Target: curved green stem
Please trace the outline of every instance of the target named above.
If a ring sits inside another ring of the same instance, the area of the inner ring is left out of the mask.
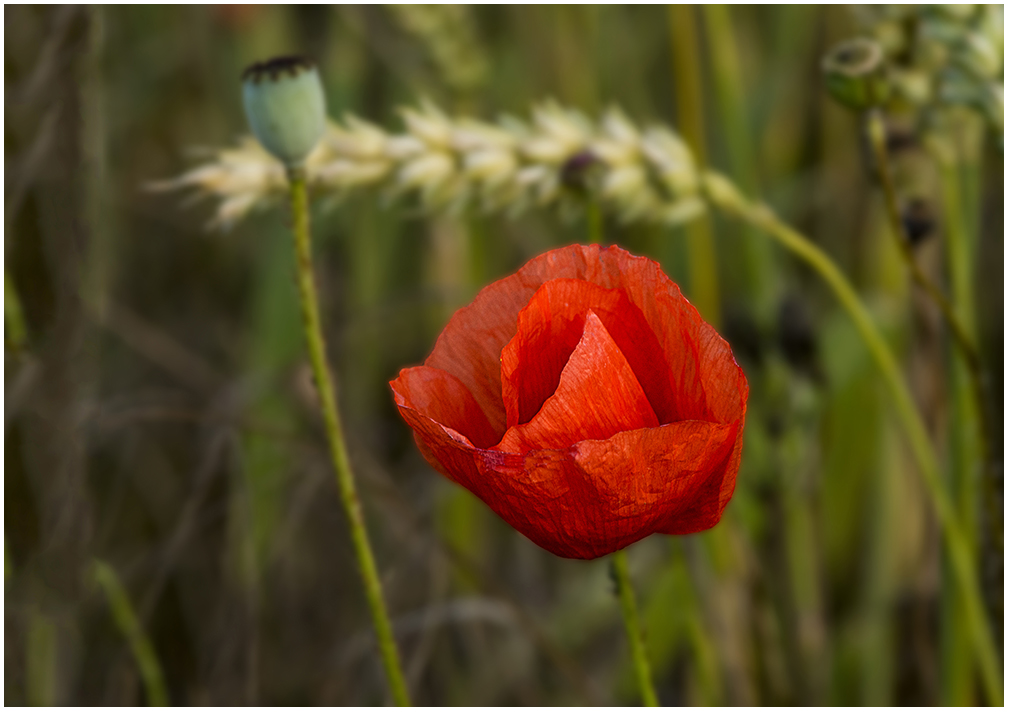
[[[322,331],[312,261],[306,181],[303,172],[291,168],[289,175],[297,276],[305,335],[316,384],[333,466],[335,470],[341,500],[348,523],[387,678],[395,703],[400,706],[409,706],[410,702],[382,593],[380,581],[365,526],[362,508],[357,492],[345,444],[340,417],[336,405],[334,381],[327,362],[325,343]]]
[[[635,670],[642,696],[644,706],[659,706],[652,678],[650,665],[645,648],[629,571],[626,552],[620,549],[612,555],[612,569],[630,646]]]
[[[991,631],[986,621],[976,565],[966,536],[952,502],[941,481],[939,466],[926,429],[909,390],[903,380],[895,357],[850,283],[829,256],[804,236],[781,221],[768,206],[745,199],[725,177],[709,171],[704,177],[704,186],[709,199],[718,207],[768,234],[815,270],[832,290],[852,320],[880,370],[893,399],[898,417],[907,437],[942,529],[952,569],[963,597],[972,640],[980,666],[985,690],[990,704],[1002,706],[1003,694],[1001,668]]]
[[[104,591],[116,625],[127,640],[140,672],[149,706],[168,706],[168,697],[161,667],[153,647],[143,629],[127,594],[114,569],[103,561],[95,560],[92,566],[93,576]]]

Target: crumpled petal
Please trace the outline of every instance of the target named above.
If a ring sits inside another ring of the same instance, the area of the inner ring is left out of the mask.
[[[641,312],[621,289],[606,289],[591,282],[574,279],[554,279],[543,284],[519,314],[517,333],[501,352],[501,389],[508,427],[531,420],[545,401],[556,389],[562,368],[581,336],[586,311],[591,308],[601,320],[633,370],[660,423],[671,422],[676,419],[675,407],[676,397],[671,387],[672,375],[657,338]]]
[[[701,531],[717,524],[733,490],[742,442],[742,423],[722,424],[689,421],[621,433],[603,441],[585,441],[563,450],[535,450],[519,454],[477,448],[453,431],[400,403],[401,413],[415,433],[420,450],[435,469],[471,491],[514,528],[541,547],[566,558],[592,559],[619,550],[653,533],[682,534]]]
[[[497,449],[518,453],[536,449],[561,449],[580,441],[605,439],[619,432],[658,426],[658,421],[631,367],[597,315],[590,309],[584,321],[584,330],[560,376],[555,392],[547,398],[539,412],[527,423],[514,426],[508,430]]]
[[[643,529],[668,533],[691,533],[709,528],[717,523],[734,489],[738,457],[733,465],[733,455],[742,441],[742,421],[724,424],[701,421],[682,421],[655,428],[622,432],[605,441],[583,441],[574,446],[576,463],[596,484],[601,499],[607,501],[615,517],[637,519]],[[699,501],[705,502],[704,508],[696,506]],[[688,519],[691,526],[684,527]]]
[[[417,411],[435,422],[452,429],[464,436],[477,447],[492,447],[499,439],[473,396],[458,378],[444,371],[426,366],[402,369],[398,378],[391,383],[398,402]]]

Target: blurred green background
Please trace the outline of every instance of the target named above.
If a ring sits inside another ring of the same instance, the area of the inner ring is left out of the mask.
[[[448,111],[490,118],[551,97],[594,116],[613,104],[633,119],[679,126],[708,162],[769,203],[828,252],[855,284],[897,352],[941,455],[955,461],[959,410],[949,343],[936,307],[913,288],[891,237],[857,117],[834,103],[822,88],[819,60],[833,44],[860,31],[856,14],[844,7],[484,6],[406,10],[382,6],[5,6],[5,704],[145,704],[153,663],[173,704],[382,704],[387,692],[329,463],[300,330],[287,216],[281,208],[256,213],[225,235],[203,230],[214,206],[147,190],[149,182],[181,174],[209,147],[225,146],[246,132],[238,77],[246,64],[278,54],[304,51],[318,58],[333,118],[351,112],[391,129],[402,126],[396,108],[430,98]],[[628,550],[659,694],[663,704],[974,704],[982,702],[941,554],[939,530],[875,370],[854,328],[813,273],[751,230],[716,216],[685,230],[605,222],[606,240],[657,260],[730,340],[752,392],[737,491],[720,526],[699,536],[648,538]],[[606,561],[563,561],[536,547],[426,465],[395,408],[387,383],[402,367],[422,362],[454,308],[545,249],[587,240],[586,224],[535,211],[521,217],[427,216],[415,201],[361,193],[313,217],[323,315],[349,444],[412,696],[419,705],[636,704],[639,698]],[[1003,159],[988,136],[959,153],[961,220],[952,229],[948,201],[912,126],[890,136],[898,177],[929,203],[936,224],[915,253],[926,272],[945,283],[946,239],[954,228],[969,236],[969,298],[996,413],[995,459],[1003,460]],[[715,271],[706,284],[691,284],[691,242],[704,224],[715,233]],[[1001,601],[1002,560],[982,559],[985,580],[996,577]],[[124,597],[135,614],[133,639],[121,616]],[[110,568],[126,594],[117,598],[102,574]],[[969,485],[963,510],[977,519]]]

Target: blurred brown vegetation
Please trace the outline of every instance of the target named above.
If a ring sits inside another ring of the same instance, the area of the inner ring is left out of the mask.
[[[181,173],[198,147],[227,145],[245,131],[237,77],[251,61],[296,50],[318,57],[332,117],[349,110],[385,126],[398,125],[397,107],[428,96],[449,110],[485,116],[525,112],[532,102],[549,96],[593,114],[614,103],[636,118],[675,124],[677,113],[668,9],[658,6],[458,7],[434,30],[405,11],[379,6],[5,6],[5,278],[23,306],[25,340],[12,333],[9,292],[5,356],[5,704],[142,704],[146,698],[136,662],[91,571],[96,558],[117,570],[156,654],[173,704],[381,704],[387,693],[328,460],[300,333],[286,214],[279,208],[257,213],[223,236],[202,229],[212,208],[144,190],[149,182]],[[664,704],[930,704],[955,699],[979,702],[971,670],[957,673],[949,659],[964,644],[950,639],[939,533],[869,357],[850,324],[812,273],[767,244],[756,288],[744,241],[762,239],[730,222],[714,219],[722,327],[751,383],[751,403],[738,490],[722,524],[706,534],[679,539],[652,537],[629,550],[659,694]],[[520,218],[426,217],[413,201],[361,195],[313,216],[324,319],[351,451],[412,695],[421,704],[632,704],[638,700],[606,561],[563,561],[537,548],[426,466],[396,412],[386,383],[403,366],[422,362],[451,311],[543,249],[585,240],[585,225],[538,212]],[[845,7],[732,7],[733,46],[742,70],[743,112],[728,117],[715,101],[711,37],[701,41],[708,163],[733,175],[733,142],[744,134],[753,152],[750,174],[733,176],[822,245],[851,277],[894,345],[942,453],[951,419],[948,345],[936,308],[912,288],[889,235],[856,118],[831,102],[820,85],[819,59],[833,43],[856,32],[855,19]],[[1003,249],[1003,157],[987,149],[972,165],[971,226],[979,237],[972,267],[979,340],[997,401],[996,459],[1002,459]],[[691,297],[684,232],[606,221],[607,240],[658,260]],[[916,252],[925,269],[943,281],[942,226]],[[905,173],[928,172],[914,139],[896,157]],[[955,675],[966,682],[966,698],[947,695]]]

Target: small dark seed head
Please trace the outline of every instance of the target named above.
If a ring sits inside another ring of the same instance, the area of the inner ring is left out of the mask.
[[[795,296],[788,296],[781,304],[778,316],[778,344],[788,363],[795,369],[813,374],[817,373],[817,343],[814,328],[804,302]]]
[[[936,221],[932,210],[928,203],[921,199],[914,199],[903,208],[901,217],[906,235],[912,247],[916,247],[924,242],[934,230]]]
[[[299,72],[309,70],[316,66],[315,60],[307,56],[288,55],[276,57],[252,64],[242,72],[242,81],[250,80],[254,83],[258,83],[263,79],[268,77],[271,81],[275,81],[285,74],[292,76],[297,76]]]
[[[887,126],[886,143],[887,151],[892,154],[917,148],[920,144],[917,135],[912,131],[903,127]]]
[[[567,160],[563,165],[561,169],[561,179],[564,185],[570,188],[581,189],[586,188],[588,173],[597,161],[596,157],[591,151],[585,150],[574,155]]]

